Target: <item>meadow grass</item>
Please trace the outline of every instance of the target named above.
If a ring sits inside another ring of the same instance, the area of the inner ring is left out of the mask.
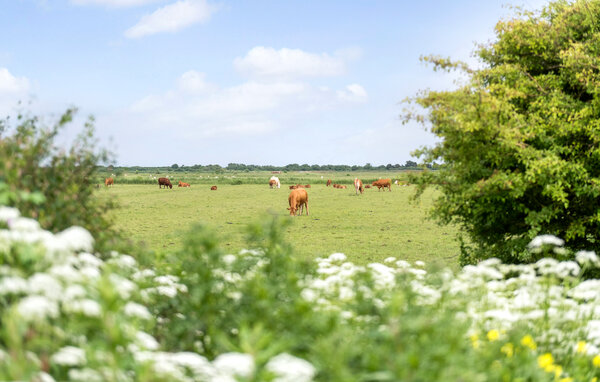
[[[299,256],[307,258],[324,257],[336,252],[344,252],[350,261],[360,264],[379,262],[391,256],[410,261],[420,260],[455,266],[459,247],[456,239],[457,227],[438,225],[427,217],[427,212],[432,203],[435,191],[426,192],[422,198],[416,202],[410,200],[414,192],[413,186],[402,187],[394,186],[391,193],[368,188],[363,195],[356,196],[353,189],[335,189],[317,183],[308,190],[310,216],[289,217],[288,202],[289,189],[284,185],[279,189],[271,189],[266,185],[245,184],[241,185],[219,185],[217,191],[211,191],[208,185],[200,184],[187,188],[159,189],[157,185],[116,185],[111,188],[104,187],[99,191],[102,196],[116,198],[120,206],[114,213],[116,226],[135,242],[141,243],[159,254],[173,251],[178,248],[185,233],[194,223],[203,223],[214,229],[228,252],[236,252],[246,247],[246,228],[248,224],[276,215],[293,220],[285,235]]]

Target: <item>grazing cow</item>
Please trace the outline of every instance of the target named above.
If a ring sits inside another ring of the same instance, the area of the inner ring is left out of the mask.
[[[366,189],[370,189],[371,187],[371,185],[368,185],[368,184],[363,187]]]
[[[269,181],[269,184],[271,188],[274,188],[276,185],[276,188],[280,188],[281,186],[281,184],[279,178],[275,176],[272,176]]]
[[[106,187],[114,185],[114,179],[111,177],[109,177],[105,179],[105,185]]]
[[[215,185],[213,186],[211,186],[210,190],[217,190],[217,186]]]
[[[173,186],[168,178],[160,177],[162,178],[158,178],[159,189],[160,187],[161,189],[163,185],[165,188],[165,190],[168,186],[171,190]]]
[[[291,191],[288,198],[290,214],[291,216],[295,216],[298,211],[301,216],[304,209],[306,206],[306,215],[309,216],[308,203],[308,195],[305,189],[296,189]]]
[[[296,185],[292,185],[288,187],[290,188],[289,189],[293,190],[298,188],[297,187]]]
[[[391,193],[391,179],[387,178],[389,179],[381,179],[372,183],[372,186],[377,187],[380,192],[383,187],[385,192],[385,187],[387,187]]]
[[[304,188],[311,188],[311,185],[310,184],[306,184],[305,186],[304,184]]]
[[[345,185],[340,185],[339,188],[341,189],[345,189],[348,187]]]
[[[189,183],[184,183],[186,182],[179,181],[179,183],[178,187],[191,187]]]
[[[326,185],[326,186],[330,186],[332,183],[331,179],[328,179]]]
[[[362,194],[364,190],[363,188],[363,184],[361,180],[355,177],[354,184],[356,194],[357,196],[360,190],[360,194]]]

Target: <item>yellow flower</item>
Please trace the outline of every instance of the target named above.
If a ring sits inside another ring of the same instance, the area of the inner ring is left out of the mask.
[[[600,355],[596,355],[593,359],[592,361],[593,365],[594,366],[598,368],[599,366],[600,368]]]
[[[490,330],[487,334],[487,337],[489,341],[495,341],[499,338],[499,334],[498,330],[492,329],[494,330]]]
[[[576,349],[576,352],[580,354],[584,354],[586,353],[587,345],[585,341],[578,341]]]
[[[537,346],[531,335],[525,335],[521,340],[521,344],[526,347],[531,348],[529,349],[536,350],[537,348]]]
[[[513,356],[514,352],[514,346],[511,342],[507,343],[501,347],[501,351],[509,358]]]
[[[470,336],[470,341],[471,339],[472,346],[474,349],[478,349],[480,344],[479,342],[479,338],[477,334],[474,334]]]
[[[555,375],[555,378],[559,378],[562,374],[563,373],[563,369],[561,366],[557,365],[553,365],[552,370],[548,370],[548,372],[549,372],[553,371]]]
[[[543,369],[548,372],[550,372],[554,370],[554,364],[553,366],[554,361],[553,357],[551,353],[546,353],[537,357],[539,358],[537,359],[539,367]]]
[[[571,377],[567,377],[559,379],[559,382],[572,382],[575,380]]]
[[[592,382],[596,382],[599,380],[597,379],[599,378],[595,377],[590,381]]]

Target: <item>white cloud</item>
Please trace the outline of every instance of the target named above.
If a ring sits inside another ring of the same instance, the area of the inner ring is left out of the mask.
[[[216,8],[211,6],[204,0],[182,0],[175,3],[160,8],[151,14],[144,15],[137,24],[125,31],[126,38],[140,38],[149,35],[166,32],[175,32],[191,25],[207,21]]]
[[[94,5],[104,6],[111,7],[128,7],[139,6],[156,2],[159,0],[71,0],[72,4],[81,6]]]
[[[358,102],[362,102],[366,101],[367,97],[367,93],[365,89],[360,85],[355,83],[356,84],[351,84],[346,86],[345,90],[340,90],[336,91],[338,98],[344,101]]]
[[[30,81],[25,77],[15,77],[9,72],[7,68],[0,68],[0,93],[8,93],[12,94],[19,93],[23,93],[28,91],[30,87]]]
[[[208,90],[210,86],[205,80],[205,74],[203,73],[192,70],[186,72],[177,80],[178,88],[185,92],[191,93],[195,93],[202,92]]]
[[[244,57],[235,59],[234,64],[237,70],[252,77],[290,78],[303,77],[333,76],[342,74],[345,70],[345,66],[342,59],[325,54],[318,54],[306,52],[299,49],[290,49],[284,48],[277,50],[270,48],[260,46],[252,48]]]

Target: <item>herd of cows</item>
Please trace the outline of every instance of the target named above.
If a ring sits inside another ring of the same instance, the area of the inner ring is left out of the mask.
[[[306,189],[311,187],[310,184],[303,185],[297,184],[289,186],[291,190],[288,199],[290,215],[292,216],[301,215],[306,209],[306,215],[309,215],[308,204],[308,194]],[[355,177],[354,184],[356,195],[363,193],[365,188],[377,187],[379,191],[386,188],[391,192],[391,179],[382,179],[375,181],[370,185],[363,186],[363,182],[359,179]],[[160,177],[158,181],[159,188],[173,188],[171,181],[165,177]],[[272,176],[269,181],[270,188],[281,188],[281,183],[278,177]],[[327,188],[331,185],[335,188],[346,189],[346,186],[333,183],[329,178],[326,184]],[[105,186],[108,187],[114,185],[114,180],[111,176],[105,179]],[[191,187],[189,183],[179,181],[178,187]],[[217,186],[210,186],[210,190],[217,190]]]

